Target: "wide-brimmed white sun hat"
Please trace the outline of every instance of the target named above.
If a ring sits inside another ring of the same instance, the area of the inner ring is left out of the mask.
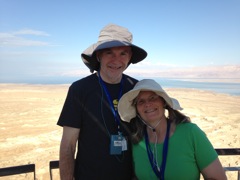
[[[143,49],[133,44],[132,43],[132,33],[126,28],[114,24],[110,24],[106,26],[100,31],[100,32],[97,43],[93,44],[84,51],[81,55],[82,59],[84,63],[90,70],[92,72],[99,70],[100,64],[97,59],[96,56],[96,51],[103,49],[122,46],[130,46],[132,49],[132,56],[129,63],[133,63],[134,64],[139,62],[146,58],[147,54],[147,52]]]
[[[133,104],[133,100],[137,97],[141,90],[142,91],[150,91],[154,92],[158,95],[162,97],[166,102],[168,106],[175,110],[182,110],[182,109],[178,101],[178,100],[175,99],[168,96],[168,95],[158,83],[152,79],[143,79],[136,84],[133,89],[123,95],[119,101],[118,106],[118,111],[120,116],[123,121],[130,122],[131,119],[135,117],[136,117],[137,114],[135,105]]]

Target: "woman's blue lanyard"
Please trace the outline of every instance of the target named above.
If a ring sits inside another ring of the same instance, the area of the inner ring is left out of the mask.
[[[162,156],[162,163],[159,171],[159,168],[158,170],[156,159],[155,159],[152,151],[150,147],[148,135],[146,128],[145,131],[145,139],[147,151],[150,163],[151,163],[152,168],[156,175],[160,180],[164,180],[164,175],[166,164],[166,163],[168,148],[169,134],[170,130],[170,123],[172,122],[167,121],[167,130],[166,135],[164,141]]]
[[[109,92],[105,84],[100,75],[99,71],[98,70],[99,81],[104,90],[104,91],[106,95],[111,108],[112,112],[114,116],[114,118],[118,126],[118,133],[120,133],[120,117],[119,117],[117,109],[114,108],[114,106],[113,101]],[[122,95],[122,91],[123,87],[124,75],[121,80],[121,83],[119,93],[118,100],[120,99]]]

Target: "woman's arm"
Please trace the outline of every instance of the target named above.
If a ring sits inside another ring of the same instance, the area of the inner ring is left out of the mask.
[[[215,160],[205,168],[201,171],[202,175],[203,175],[204,179],[209,180],[227,180],[227,178],[224,170],[219,160],[219,158],[218,158]]]

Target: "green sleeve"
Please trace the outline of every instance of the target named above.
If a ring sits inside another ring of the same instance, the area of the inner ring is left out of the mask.
[[[195,156],[197,164],[200,170],[204,169],[206,167],[215,160],[218,156],[217,152],[215,150],[210,141],[207,137],[205,133],[195,124],[193,124],[191,131],[193,139],[193,145],[195,152]]]

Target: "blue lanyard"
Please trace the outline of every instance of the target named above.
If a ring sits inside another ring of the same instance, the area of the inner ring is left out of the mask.
[[[162,163],[159,171],[156,165],[157,164],[156,161],[157,161],[154,157],[150,147],[149,140],[146,128],[145,129],[145,138],[147,151],[149,160],[151,164],[153,170],[156,175],[160,180],[164,180],[164,175],[166,164],[167,155],[168,149],[169,133],[170,127],[170,123],[171,122],[167,121],[167,130],[166,135],[164,141],[162,156]]]
[[[117,109],[114,108],[114,106],[113,101],[109,92],[105,84],[100,75],[100,73],[98,70],[99,81],[104,90],[104,91],[106,95],[112,111],[115,120],[118,125],[118,132],[120,132],[120,117],[119,117]],[[122,95],[122,91],[123,87],[124,75],[121,80],[121,83],[119,93],[118,100],[120,99]]]

